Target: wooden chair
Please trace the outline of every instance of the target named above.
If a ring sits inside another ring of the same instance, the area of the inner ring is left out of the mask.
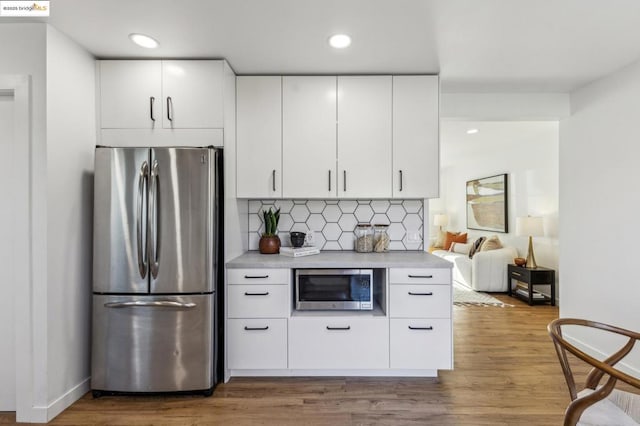
[[[640,380],[613,367],[629,353],[640,338],[640,333],[635,332],[602,323],[579,319],[562,318],[552,321],[548,326],[548,331],[553,341],[570,392],[571,402],[565,412],[564,426],[585,425],[640,425],[640,394],[625,392],[614,388],[618,379],[640,390]],[[566,326],[580,326],[592,328],[628,337],[627,343],[614,353],[602,361],[594,358],[569,343],[563,337],[561,329]],[[574,355],[579,359],[592,366],[587,376],[584,389],[577,391],[574,377],[567,358],[567,351]],[[599,383],[606,374],[608,378],[606,383],[600,387]]]

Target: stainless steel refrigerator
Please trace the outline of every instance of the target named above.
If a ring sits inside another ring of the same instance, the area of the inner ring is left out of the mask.
[[[217,381],[219,317],[217,302],[222,245],[222,150],[210,148],[121,148],[97,147],[95,152],[92,365],[91,387],[95,398],[105,393],[198,392],[210,395]]]

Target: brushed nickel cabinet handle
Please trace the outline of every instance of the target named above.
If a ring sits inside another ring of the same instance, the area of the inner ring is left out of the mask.
[[[249,331],[264,331],[269,329],[269,326],[259,327],[252,327],[244,326],[244,330]]]
[[[150,97],[150,118],[153,122],[157,121],[155,119],[154,109],[155,97]]]
[[[173,111],[172,99],[171,97],[167,97],[167,119],[170,121],[174,120],[173,119]]]

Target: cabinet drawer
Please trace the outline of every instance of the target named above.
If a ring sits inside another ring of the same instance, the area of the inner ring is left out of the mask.
[[[325,318],[292,318],[289,323],[290,348],[289,352],[290,368],[299,369],[377,369],[388,368],[389,362],[388,320],[384,317],[376,318],[327,317]]]
[[[451,270],[447,268],[390,268],[390,284],[451,284]]]
[[[291,273],[291,269],[227,269],[227,280],[230,285],[241,284],[247,284],[251,285],[256,284],[289,284]]]
[[[228,319],[227,324],[227,352],[228,360],[227,364],[229,369],[282,369],[287,368],[287,319],[255,319],[251,320],[243,319]]]
[[[390,316],[396,318],[451,318],[451,287],[446,285],[395,285],[390,288]]]
[[[287,285],[234,285],[228,287],[228,318],[282,318],[288,316],[290,303],[290,299]]]
[[[390,319],[390,367],[398,369],[452,369],[451,322],[447,319]]]

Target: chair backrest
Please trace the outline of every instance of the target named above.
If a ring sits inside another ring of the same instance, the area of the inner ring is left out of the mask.
[[[586,408],[605,398],[610,394],[618,379],[640,390],[640,380],[613,367],[626,356],[633,348],[635,344],[640,338],[640,333],[601,323],[582,319],[561,318],[553,321],[548,325],[548,331],[553,341],[569,390],[572,402],[565,413],[565,425],[575,425]],[[563,337],[562,328],[566,326],[580,326],[592,328],[624,336],[629,338],[626,344],[604,360],[599,360],[587,354],[570,343]],[[576,387],[575,379],[567,357],[567,351],[593,367],[588,374],[584,389],[594,389],[588,396],[577,399],[579,391]],[[605,374],[609,377],[606,383],[598,388],[599,383]]]

